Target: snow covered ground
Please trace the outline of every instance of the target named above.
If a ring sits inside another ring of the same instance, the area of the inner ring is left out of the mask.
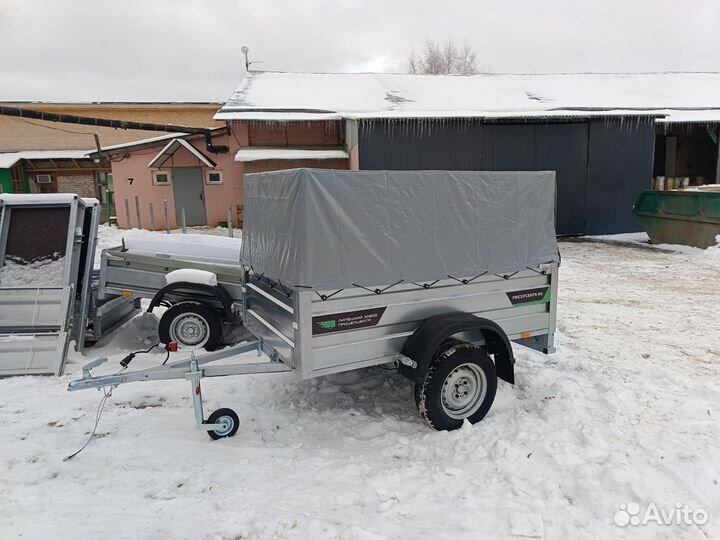
[[[188,381],[120,386],[109,401],[98,430],[100,437],[71,462],[62,459],[82,445],[90,431],[101,394],[94,391],[66,393],[67,382],[80,375],[80,363],[108,353],[113,363],[139,343],[132,323],[82,358],[74,358],[64,377],[22,377],[0,381],[0,538],[224,539],[249,538],[433,539],[536,538],[558,539],[661,538],[671,539],[720,538],[720,317],[720,260],[714,250],[671,252],[617,244],[563,242],[556,355],[546,356],[517,346],[516,386],[500,382],[495,406],[483,422],[452,433],[431,431],[418,419],[407,380],[377,368],[298,383],[291,373],[204,380],[207,410],[229,406],[239,412],[242,424],[235,438],[214,442],[194,429]],[[612,517],[626,504],[672,511],[679,505],[707,512],[709,519],[705,525],[616,525]],[[161,355],[135,359],[134,367],[160,363]]]

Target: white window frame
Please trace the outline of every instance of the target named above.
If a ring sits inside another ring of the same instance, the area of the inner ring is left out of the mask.
[[[172,181],[172,176],[171,171],[167,170],[157,170],[152,172],[152,179],[153,185],[160,186],[166,186],[171,185]],[[157,175],[161,175],[159,174],[163,174],[167,176],[167,182],[157,182]]]
[[[208,169],[207,171],[206,169],[205,180],[207,185],[218,185],[223,184],[223,175],[222,171],[214,169]],[[220,179],[219,181],[212,181],[210,180],[210,176],[211,174],[215,174],[219,175]]]

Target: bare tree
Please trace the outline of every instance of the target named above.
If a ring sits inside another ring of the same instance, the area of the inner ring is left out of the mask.
[[[413,48],[408,58],[408,71],[412,74],[474,74],[478,72],[475,52],[467,41],[461,47],[457,46],[453,39],[449,38],[444,44],[427,39],[422,51],[417,54]]]

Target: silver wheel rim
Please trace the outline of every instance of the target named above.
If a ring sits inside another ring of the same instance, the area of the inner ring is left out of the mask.
[[[487,379],[483,370],[474,363],[466,363],[458,366],[448,374],[443,384],[441,399],[443,411],[452,419],[461,420],[467,418],[476,412],[482,404],[487,394]]]
[[[174,318],[170,325],[169,332],[171,340],[185,346],[196,347],[203,347],[207,342],[210,334],[208,321],[205,318],[195,313],[184,313]]]
[[[215,423],[224,425],[224,428],[216,429],[215,432],[218,436],[224,436],[230,433],[234,426],[234,421],[231,417],[227,416],[219,417]]]

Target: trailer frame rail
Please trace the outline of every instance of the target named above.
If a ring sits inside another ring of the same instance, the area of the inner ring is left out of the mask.
[[[216,421],[206,420],[204,415],[201,380],[207,377],[219,377],[250,374],[290,372],[293,368],[282,362],[279,356],[259,339],[202,355],[196,355],[194,351],[190,351],[190,357],[164,365],[127,372],[124,368],[114,374],[93,376],[91,370],[109,361],[107,357],[97,359],[83,366],[83,378],[69,382],[68,391],[108,387],[115,388],[122,384],[134,382],[186,379],[191,382],[193,405],[197,429],[208,432],[213,439],[234,435],[238,422],[237,416],[231,409],[220,409],[225,413]],[[257,351],[258,357],[264,353],[271,357],[269,361],[263,362],[239,363],[213,366],[208,364],[229,358],[233,356],[253,351]]]

